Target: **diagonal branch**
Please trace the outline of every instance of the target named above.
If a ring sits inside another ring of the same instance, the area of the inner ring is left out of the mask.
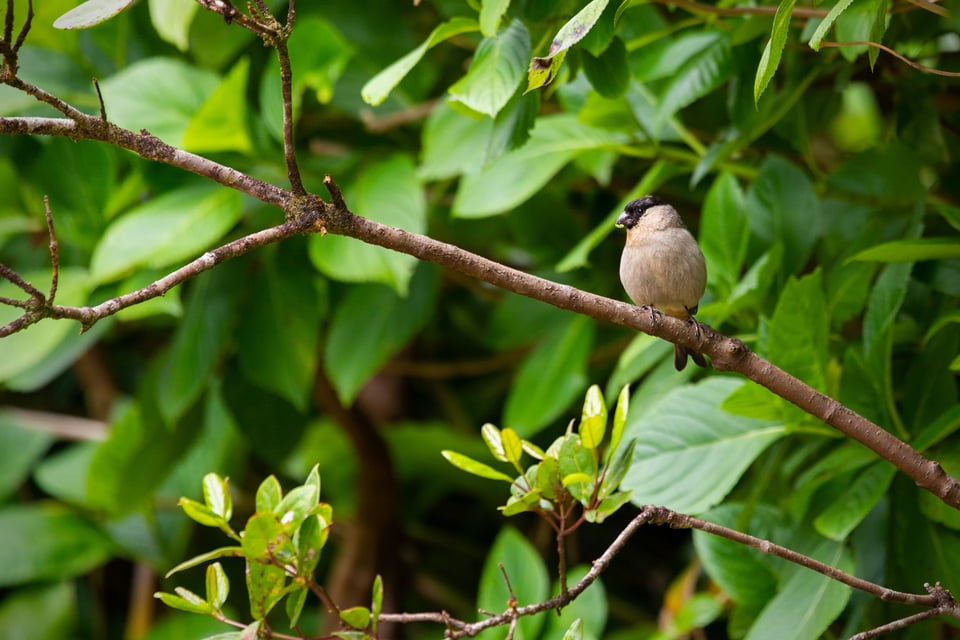
[[[917,485],[931,492],[952,507],[960,509],[960,482],[947,474],[937,462],[926,458],[907,444],[872,422],[757,355],[739,340],[722,335],[704,324],[700,332],[686,322],[666,316],[641,312],[638,307],[525,273],[440,241],[377,223],[341,209],[329,215],[328,230],[436,263],[507,290],[603,321],[634,329],[696,350],[709,356],[717,369],[738,372],[871,449],[913,479]],[[328,176],[324,183],[329,187],[334,183]]]

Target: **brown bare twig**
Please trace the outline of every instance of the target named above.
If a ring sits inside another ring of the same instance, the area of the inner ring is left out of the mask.
[[[869,41],[848,41],[842,42],[826,41],[822,41],[819,46],[826,47],[839,48],[853,46],[862,46],[873,47],[885,52],[893,56],[911,67],[921,71],[941,76],[955,78],[960,77],[960,72],[950,72],[926,66],[909,59],[896,51],[880,43]]]

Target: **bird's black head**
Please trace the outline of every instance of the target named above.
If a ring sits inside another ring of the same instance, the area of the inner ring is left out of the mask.
[[[623,212],[617,219],[616,226],[619,227],[629,229],[636,225],[645,212],[652,207],[663,204],[663,202],[658,198],[649,194],[639,199],[634,200],[627,204]]]

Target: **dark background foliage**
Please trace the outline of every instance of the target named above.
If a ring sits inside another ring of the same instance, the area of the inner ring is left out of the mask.
[[[634,389],[628,434],[641,444],[626,482],[637,504],[660,503],[761,535],[894,588],[919,592],[924,582],[952,583],[960,568],[958,516],[863,449],[755,385],[711,371],[673,372],[667,343],[592,321],[345,237],[296,237],[223,265],[159,299],[125,310],[81,335],[74,323],[47,321],[0,342],[0,588],[0,626],[19,638],[201,637],[226,628],[201,617],[153,609],[152,591],[175,584],[158,577],[182,559],[219,543],[192,526],[175,505],[180,495],[195,496],[208,470],[229,476],[239,514],[251,514],[253,490],[271,472],[291,487],[319,462],[323,499],[333,505],[336,522],[320,574],[346,605],[366,599],[374,572],[384,574],[391,611],[447,610],[471,618],[480,590],[500,579],[482,570],[494,539],[512,545],[508,527],[519,529],[553,567],[552,532],[532,516],[506,520],[494,509],[507,498],[500,486],[465,475],[442,460],[442,448],[484,457],[479,427],[493,421],[547,447],[578,414],[588,384],[599,383],[610,401],[628,381]],[[355,213],[452,243],[513,267],[623,300],[616,272],[622,240],[611,225],[626,200],[653,191],[675,205],[702,244],[711,275],[699,318],[874,421],[957,473],[957,385],[960,201],[958,80],[921,70],[868,46],[808,46],[831,7],[798,7],[786,21],[769,5],[610,3],[582,41],[571,43],[551,85],[525,93],[530,56],[542,56],[582,2],[514,1],[498,22],[492,3],[300,3],[291,44],[299,157],[307,189],[321,194],[324,173],[335,176]],[[88,30],[58,31],[50,25],[72,2],[41,2],[21,58],[21,76],[92,114],[99,108],[89,77],[99,78],[109,119],[282,186],[284,182],[277,62],[253,36],[186,1],[152,0]],[[213,246],[281,221],[282,212],[193,176],[99,143],[23,136],[0,139],[0,256],[42,290],[50,275],[41,197],[48,194],[61,246],[60,304],[92,304],[146,284]],[[841,637],[910,612],[809,579],[800,570],[685,532],[645,528],[603,577],[607,612],[587,630],[592,638],[669,638],[703,626],[707,637]],[[945,2],[946,17],[912,4],[853,0],[823,35],[824,42],[877,41],[930,68],[958,72],[960,5]],[[581,529],[570,546],[575,562],[590,562],[631,515]],[[0,115],[55,115],[28,97],[0,86]],[[931,622],[901,633],[906,638],[953,637],[946,623]],[[423,43],[432,45],[407,74],[385,69]],[[438,637],[438,628],[410,626],[406,637]],[[177,576],[187,586],[202,583],[200,572]],[[563,636],[550,622],[537,637]],[[243,567],[227,566],[237,586]]]

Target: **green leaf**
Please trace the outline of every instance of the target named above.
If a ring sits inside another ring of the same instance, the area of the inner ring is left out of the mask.
[[[599,386],[595,384],[589,387],[584,402],[581,420],[578,431],[584,446],[594,451],[599,448],[605,434],[607,419],[607,411],[603,396]]]
[[[220,563],[216,562],[207,567],[206,576],[206,592],[207,600],[215,610],[220,610],[229,595],[229,581]]]
[[[7,498],[15,492],[25,480],[36,462],[41,458],[54,439],[52,435],[30,428],[26,423],[25,414],[7,409],[0,409],[0,503],[6,502]]]
[[[215,473],[209,473],[204,476],[202,484],[205,503],[213,512],[227,521],[231,520],[233,507],[228,485],[228,481]]]
[[[765,46],[757,71],[754,84],[754,100],[758,103],[761,96],[778,68],[788,36],[792,12],[797,0],[781,0],[775,15],[770,39]]]
[[[565,51],[583,39],[590,31],[599,19],[607,5],[609,0],[593,0],[572,18],[562,26],[551,43],[549,56],[553,56],[560,52]]]
[[[453,451],[445,450],[440,454],[456,467],[468,473],[489,479],[500,480],[510,483],[513,483],[513,478],[485,464]]]
[[[382,576],[377,573],[372,587],[371,624],[371,631],[375,638],[378,631],[378,623],[382,610],[384,593]]]
[[[223,237],[238,221],[242,214],[242,201],[239,192],[211,183],[202,183],[169,191],[135,208],[112,223],[98,244],[91,260],[91,277],[95,283],[100,284],[120,279],[143,267],[160,268],[194,258]]]
[[[304,588],[299,588],[288,595],[285,606],[287,616],[289,620],[289,627],[296,628],[298,624],[309,593],[308,589]]]
[[[251,564],[268,563],[280,554],[284,554],[284,549],[291,541],[278,514],[274,512],[256,512],[248,521],[242,535],[242,547],[245,556]]]
[[[476,173],[483,167],[487,149],[495,122],[488,118],[472,117],[454,110],[447,101],[439,102],[429,116],[423,128],[421,164],[417,171],[418,176],[424,180],[441,180],[458,176],[465,173]]]
[[[345,297],[336,307],[331,321],[324,358],[324,367],[344,405],[351,405],[362,387],[388,359],[400,350],[426,323],[433,312],[438,286],[437,271],[431,266],[421,264],[415,273],[408,296],[402,297],[384,285],[360,285],[350,288]]]
[[[285,594],[286,580],[286,574],[283,568],[270,564],[265,564],[248,560],[246,578],[251,614],[256,620],[263,621],[269,613]],[[257,636],[251,636],[252,640]]]
[[[228,546],[218,548],[208,552],[196,556],[176,565],[165,574],[167,578],[186,569],[194,567],[216,559],[228,557],[243,557],[243,549],[239,546]]]
[[[461,34],[478,30],[479,26],[476,20],[463,17],[456,17],[437,26],[420,46],[392,64],[366,83],[361,90],[361,95],[364,101],[373,106],[381,104],[409,71],[420,61],[428,50],[439,43]]]
[[[607,48],[597,57],[585,51],[581,57],[584,71],[591,84],[598,94],[606,98],[613,99],[623,96],[629,86],[631,76],[629,60],[626,45],[620,37],[615,37]]]
[[[807,569],[797,568],[781,587],[775,596],[763,610],[746,636],[747,640],[758,640],[772,638],[787,640],[815,640],[822,637],[823,633],[843,610],[850,596],[851,588],[828,577]],[[853,572],[853,564],[841,543],[823,542],[810,555],[816,559],[847,572]]]
[[[625,384],[619,393],[616,406],[614,412],[614,420],[611,435],[611,440],[604,456],[604,462],[608,463],[617,451],[619,447],[622,437],[628,416],[629,408],[629,400],[630,392],[629,385]],[[632,451],[632,443],[630,446]]]
[[[257,490],[255,498],[256,511],[261,512],[274,511],[279,504],[282,498],[282,488],[276,476],[270,475],[262,481]]]
[[[197,11],[200,7],[199,3],[188,0],[149,0],[149,4],[151,22],[158,35],[165,41],[175,45],[182,52],[187,51],[189,44],[189,37],[190,27]]]
[[[486,37],[492,37],[496,35],[502,18],[505,14],[510,4],[510,0],[482,0],[479,16],[479,22],[481,33]]]
[[[631,440],[627,447],[616,455],[604,474],[599,493],[599,497],[603,498],[608,495],[617,490],[633,462],[634,453],[636,445],[636,440]]]
[[[568,435],[563,438],[558,457],[558,467],[563,486],[568,490],[573,497],[585,505],[589,504],[593,494],[597,479],[598,470],[594,452],[586,448],[578,437],[574,435]]]
[[[316,486],[311,484],[296,487],[286,494],[273,511],[283,525],[285,531],[291,534],[298,529],[310,513],[318,504],[319,494]]]
[[[124,514],[141,507],[160,483],[167,477],[174,462],[183,457],[201,430],[204,408],[199,402],[170,429],[164,424],[150,400],[141,400],[117,410],[115,420],[111,422],[108,439],[98,444],[89,466],[86,479],[86,491],[93,505],[114,514]],[[144,386],[153,386],[156,382],[156,375],[149,375]]]
[[[801,170],[778,156],[768,156],[749,191],[746,203],[747,218],[750,230],[765,246],[782,243],[784,248],[783,266],[781,278],[799,272],[807,260],[822,228],[822,214],[821,205],[811,182]]]
[[[546,627],[541,637],[557,639],[561,637],[576,625],[587,640],[613,636],[603,632],[608,620],[609,599],[603,583],[599,578],[559,612],[547,617]],[[583,579],[590,569],[590,565],[580,564],[569,568],[567,572],[568,585],[576,584]],[[551,592],[555,594],[560,592],[560,585],[555,580]]]
[[[735,72],[733,56],[729,40],[725,37],[718,37],[711,44],[676,68],[661,95],[653,120],[652,131],[657,132],[680,110],[718,88],[728,80]]]
[[[185,133],[193,116],[220,84],[220,79],[214,72],[199,69],[169,58],[152,57],[131,64],[118,73],[100,82],[101,89],[109,120],[114,124],[135,131],[145,129],[168,144],[179,147],[183,146]],[[216,188],[230,192],[222,187]]]
[[[477,604],[478,609],[498,613],[504,610],[509,599],[514,594],[520,603],[540,603],[548,597],[549,582],[546,568],[538,552],[524,537],[511,527],[503,527],[489,550],[481,573]],[[527,616],[518,620],[516,638],[538,638],[546,616]],[[492,640],[503,637],[503,629],[489,629],[476,636],[481,640]],[[503,564],[503,570],[507,575],[513,588],[513,594],[507,588],[499,564]]]
[[[529,437],[559,416],[579,394],[586,382],[586,366],[593,338],[594,324],[585,317],[576,316],[559,330],[555,331],[535,350],[524,361],[515,378],[506,402],[503,423],[509,424],[523,437]]]
[[[905,299],[913,263],[893,263],[884,267],[871,290],[863,322],[863,349],[865,364],[874,374],[870,380],[879,396],[887,398],[891,402],[890,375],[892,343],[891,336],[894,329],[894,322]]]
[[[899,240],[878,244],[855,254],[850,260],[863,261],[894,262],[915,262],[929,260],[943,260],[960,259],[960,242],[955,238],[916,238],[918,239]]]
[[[914,209],[918,201],[923,200],[928,188],[924,186],[921,174],[922,163],[917,156],[917,152],[905,144],[895,141],[880,149],[875,148],[853,155],[828,174],[827,183],[830,188],[863,200],[882,203],[885,207],[900,206],[905,210]]]
[[[826,537],[842,542],[851,532],[885,496],[896,472],[896,467],[885,461],[877,461],[861,472],[841,495],[834,498],[828,507],[815,518],[814,525],[817,531]]]
[[[229,343],[231,337],[238,297],[243,291],[238,287],[240,275],[233,265],[228,263],[194,278],[185,316],[179,324],[170,349],[163,358],[157,380],[156,395],[161,415],[168,423],[172,423],[194,404],[209,383]]]
[[[570,626],[564,633],[561,640],[583,640],[583,620],[578,618]]]
[[[452,86],[449,91],[452,97],[474,111],[493,117],[497,115],[516,92],[524,77],[531,46],[529,33],[523,23],[515,19],[507,29],[495,37],[489,37],[483,40],[477,50],[467,74]]]
[[[798,279],[789,278],[780,296],[775,310],[769,324],[769,334],[767,339],[768,357],[779,366],[820,391],[826,391],[827,369],[829,357],[829,317],[826,310],[822,270],[818,269]],[[805,415],[793,406],[781,401],[782,406],[789,407],[788,414],[796,416],[795,421],[806,420]]]
[[[413,163],[408,155],[398,154],[364,167],[356,182],[345,189],[345,196],[354,211],[375,221],[400,228],[411,233],[422,234],[426,229],[426,200]],[[309,240],[310,257],[315,266],[328,277],[347,282],[381,282],[392,287],[402,296],[407,295],[409,284],[417,265],[416,258],[344,236],[314,234]]]
[[[587,36],[599,19],[608,4],[608,0],[593,0],[561,27],[551,43],[548,56],[532,58],[528,72],[528,83],[527,92],[550,83],[557,75],[568,50]]]
[[[108,20],[133,4],[134,0],[88,0],[62,15],[54,21],[53,26],[59,29],[84,29]]]
[[[615,513],[624,505],[631,501],[632,493],[629,491],[612,494],[602,499],[595,508],[587,509],[584,514],[587,522],[600,524],[604,522],[607,518]]]
[[[746,257],[750,232],[747,222],[745,196],[744,192],[736,178],[731,173],[718,174],[705,198],[700,224],[699,243],[707,262],[710,266],[708,276],[711,290],[717,290],[720,295],[729,293],[740,280]]]
[[[0,547],[0,587],[8,587],[24,583],[66,579],[86,573],[107,561],[115,552],[114,545],[106,535],[88,519],[63,507],[31,504],[27,505],[9,505],[0,509],[0,529],[3,533],[3,543]]]
[[[759,609],[772,598],[777,588],[778,572],[774,569],[776,561],[769,556],[742,544],[700,531],[693,531],[693,541],[697,555],[709,576],[738,604]],[[737,503],[727,503],[712,509],[704,515],[707,520],[767,540],[783,540],[788,533],[787,517],[774,507],[765,504],[747,506]]]
[[[370,621],[370,610],[366,607],[360,606],[356,606],[340,611],[340,619],[352,628],[361,630],[366,628]]]
[[[249,285],[250,295],[239,315],[237,334],[238,343],[244,346],[237,351],[240,368],[249,381],[286,399],[301,412],[306,412],[319,359],[319,341],[321,320],[327,308],[327,288],[324,281],[309,270],[289,246],[274,254],[260,268]]]
[[[53,638],[67,638],[76,633],[76,621],[78,610],[78,594],[74,581],[64,580],[63,581],[44,583],[9,591],[0,604],[0,628],[10,637],[34,640],[41,640]]]
[[[198,595],[182,587],[175,587],[176,595],[164,592],[158,592],[153,595],[168,606],[175,609],[191,613],[195,613],[208,615],[213,612],[213,608]]]
[[[500,430],[494,425],[490,423],[485,423],[481,429],[481,436],[493,456],[498,460],[507,463],[508,459],[504,450],[504,445]]]
[[[460,217],[475,218],[499,214],[514,208],[539,191],[566,164],[582,154],[595,150],[617,148],[621,141],[619,134],[605,131],[580,123],[575,115],[561,114],[539,117],[525,146],[505,154],[478,173],[467,175],[462,178],[453,205],[453,214]]]
[[[828,13],[820,23],[808,42],[809,46],[816,51],[820,50],[821,43],[828,30],[832,27],[837,18],[852,4],[854,0],[838,0]]]
[[[700,513],[719,503],[733,487],[750,464],[769,445],[785,434],[783,425],[740,417],[727,413],[720,408],[724,399],[744,383],[734,379],[713,377],[698,384],[672,389],[647,413],[631,418],[624,436],[637,439],[633,464],[620,486],[625,490],[633,490],[633,504],[661,504],[675,510],[693,514]]]
[[[515,430],[507,427],[502,430],[501,433],[504,455],[507,461],[519,468],[521,458],[523,450],[523,446],[520,438]]]
[[[188,517],[198,523],[204,526],[221,528],[225,526],[229,523],[223,516],[207,505],[185,497],[181,497],[178,503],[181,508]]]
[[[230,151],[250,154],[253,150],[253,143],[249,134],[247,125],[249,117],[246,106],[247,79],[249,74],[249,58],[242,58],[231,70],[190,119],[186,129],[183,134],[183,148],[198,153]]]

